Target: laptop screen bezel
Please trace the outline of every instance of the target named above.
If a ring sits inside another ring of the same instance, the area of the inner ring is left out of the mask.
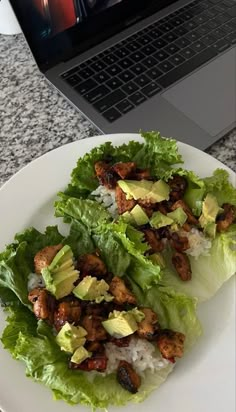
[[[88,19],[85,23],[81,23],[58,34],[53,37],[45,39],[40,38],[33,35],[30,25],[30,16],[25,13],[21,0],[10,0],[13,9],[33,55],[41,71],[45,72],[57,64],[80,54],[123,30],[131,25],[177,1],[178,0],[144,0],[125,0]]]

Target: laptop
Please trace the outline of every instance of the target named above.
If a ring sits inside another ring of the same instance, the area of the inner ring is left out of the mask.
[[[103,133],[136,132],[140,130],[159,130],[164,136],[171,136],[201,149],[205,149],[236,126],[236,0],[178,0],[11,0],[12,7],[39,68],[49,82]]]

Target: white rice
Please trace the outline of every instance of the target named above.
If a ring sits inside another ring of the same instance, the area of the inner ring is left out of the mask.
[[[115,190],[110,190],[108,189],[104,186],[101,185],[97,187],[97,189],[92,192],[91,195],[94,196],[96,201],[104,206],[109,211],[113,218],[116,218],[118,215],[118,211],[116,203],[115,194]]]
[[[185,253],[192,256],[196,259],[201,255],[205,256],[209,256],[211,247],[212,247],[212,241],[207,238],[206,238],[202,232],[195,228],[192,228],[190,232],[182,231],[181,231],[180,235],[187,237],[189,241],[190,248],[185,251]]]
[[[105,374],[109,374],[117,371],[118,365],[121,360],[125,360],[131,364],[134,368],[138,374],[143,375],[148,369],[152,372],[162,369],[169,365],[169,361],[163,358],[154,345],[146,340],[133,337],[130,342],[129,347],[119,347],[110,342],[105,344],[106,355],[108,360],[107,368]]]
[[[39,275],[35,273],[30,273],[28,277],[28,291],[30,291],[34,289],[34,288],[41,287],[45,287],[45,283],[43,278],[42,275]]]

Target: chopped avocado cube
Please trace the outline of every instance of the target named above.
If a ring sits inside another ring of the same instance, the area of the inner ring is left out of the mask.
[[[138,226],[147,224],[149,222],[149,218],[148,217],[140,205],[137,204],[131,211],[130,213],[133,218],[134,218],[135,222]]]
[[[173,219],[165,215],[158,211],[156,212],[154,212],[150,220],[150,225],[155,228],[157,229],[166,226],[171,225],[174,221]]]
[[[149,259],[155,264],[159,265],[161,268],[165,268],[166,264],[165,265],[165,261],[162,255],[161,254],[156,252],[157,253],[155,253],[151,255],[149,255]]]
[[[54,295],[56,299],[60,299],[70,294],[74,287],[74,283],[79,277],[79,272],[74,268],[73,255],[71,248],[66,244],[57,254],[52,261],[50,265],[45,268],[41,272],[46,285],[46,289]]]
[[[86,341],[86,337],[87,333],[85,329],[79,326],[74,326],[67,322],[66,322],[61,329],[56,337],[56,341],[57,343],[61,348],[61,350],[71,353],[73,353],[75,349],[79,347],[79,346],[83,346]]]
[[[181,207],[178,208],[172,212],[168,213],[167,214],[168,217],[174,220],[174,222],[180,225],[181,226],[185,223],[187,219],[187,215]]]
[[[146,196],[151,190],[153,183],[152,181],[143,180],[139,181],[133,180],[119,180],[117,183],[124,193],[126,193],[126,199],[136,199],[134,200],[140,199],[144,199]]]
[[[72,357],[71,358],[71,362],[78,364],[82,363],[83,361],[92,356],[92,353],[87,351],[83,346],[80,346],[80,347],[76,349]]]
[[[207,194],[207,195],[203,202],[202,207],[202,214],[207,221],[208,222],[215,222],[217,216],[220,211],[221,213],[222,209],[219,206],[216,197],[210,194]]]
[[[82,300],[91,300],[97,302],[95,303],[99,303],[104,300],[108,302],[114,299],[114,297],[108,293],[109,287],[109,286],[105,281],[104,279],[99,280],[98,281],[96,277],[87,276],[74,288],[73,293],[74,295]]]
[[[102,324],[106,331],[112,336],[117,337],[115,338],[120,338],[128,336],[134,333],[138,328],[138,326],[134,315],[131,313],[123,311],[124,312],[115,311],[109,314],[109,319],[106,320],[102,322]]]
[[[151,190],[145,198],[153,203],[160,202],[165,200],[169,200],[170,187],[168,184],[161,180],[158,181],[153,183]]]
[[[138,323],[145,319],[145,314],[140,310],[136,307],[132,309],[127,312],[128,313],[133,315],[135,319]]]
[[[136,223],[134,218],[130,212],[128,211],[127,211],[123,213],[122,216],[122,217],[126,224],[127,223],[133,225],[137,224]]]

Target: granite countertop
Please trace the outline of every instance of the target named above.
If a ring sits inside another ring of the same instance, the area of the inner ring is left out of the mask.
[[[71,106],[67,102],[56,90],[49,85],[39,71],[21,34],[14,36],[6,36],[0,35],[0,146],[1,153],[0,160],[0,186],[21,168],[34,159],[51,150],[69,142],[99,134],[94,126]],[[230,134],[223,138],[206,151],[236,172],[236,128]]]

